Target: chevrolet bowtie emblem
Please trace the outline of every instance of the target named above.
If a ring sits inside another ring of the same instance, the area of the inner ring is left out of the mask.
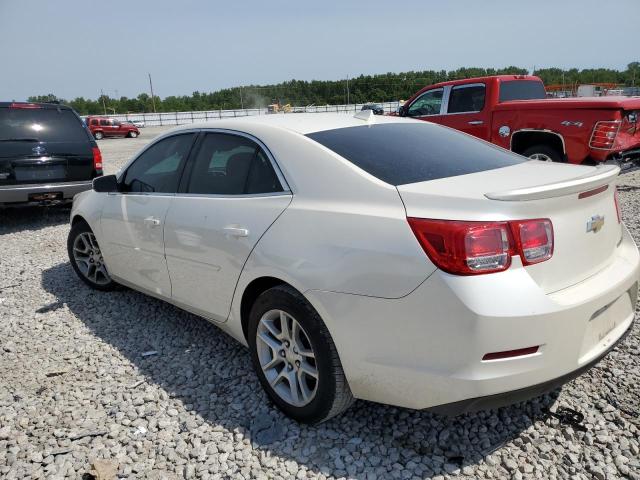
[[[586,229],[587,233],[590,232],[596,233],[601,230],[604,225],[605,221],[605,220],[604,216],[596,215],[591,217],[591,219],[587,221],[587,227]]]

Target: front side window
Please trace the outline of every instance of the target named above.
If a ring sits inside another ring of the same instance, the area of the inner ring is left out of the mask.
[[[177,190],[183,165],[193,142],[194,134],[183,134],[173,136],[160,140],[142,153],[131,165],[124,176],[123,191],[128,192],[163,193],[175,193]]]
[[[101,119],[100,121],[100,125],[103,126],[108,126],[109,124],[109,120],[105,119]]]
[[[195,158],[187,188],[188,194],[236,195],[266,193],[282,191],[282,187],[268,158],[259,146],[250,139],[240,136],[221,133],[209,133],[205,137]]]
[[[452,88],[450,95],[447,113],[479,112],[484,108],[485,98],[485,91],[486,89],[484,84],[479,85],[459,86]]]
[[[441,88],[430,90],[423,94],[410,105],[407,112],[407,116],[412,117],[416,117],[440,114],[444,90]]]

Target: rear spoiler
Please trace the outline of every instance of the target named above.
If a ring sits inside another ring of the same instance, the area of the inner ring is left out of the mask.
[[[581,192],[607,184],[617,177],[620,171],[619,167],[615,165],[607,165],[601,164],[596,167],[594,171],[576,178],[555,183],[500,192],[486,193],[485,197],[492,200],[507,201],[524,201],[558,197]]]

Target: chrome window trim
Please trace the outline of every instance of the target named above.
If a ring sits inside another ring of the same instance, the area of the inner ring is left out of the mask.
[[[550,130],[544,129],[525,128],[514,131],[511,133],[509,150],[513,151],[512,146],[514,136],[518,133],[523,132],[535,132],[551,134],[555,135],[560,138],[562,145],[563,150],[562,153],[566,155],[566,147],[564,139],[562,135],[556,132]]]
[[[486,84],[481,82],[475,83],[450,86],[449,93],[447,96],[447,104],[442,115],[446,115],[448,116],[452,115],[473,114],[482,112],[484,109],[473,111],[457,112],[451,113],[447,113],[449,100],[450,98],[450,94],[453,89],[459,89],[482,86],[485,90],[485,107],[486,105],[486,93],[487,89]]]
[[[239,194],[235,195],[229,194],[206,194],[184,193],[178,193],[174,195],[177,198],[216,198],[241,199],[245,199],[267,197],[292,196],[292,192],[288,190],[286,191],[274,192],[254,194]]]

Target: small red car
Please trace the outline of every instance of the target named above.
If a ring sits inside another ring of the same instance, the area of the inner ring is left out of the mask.
[[[99,140],[106,137],[127,137],[134,138],[140,135],[139,129],[134,125],[130,123],[121,122],[115,119],[104,117],[90,116],[86,118],[86,123],[91,133],[95,139]]]

